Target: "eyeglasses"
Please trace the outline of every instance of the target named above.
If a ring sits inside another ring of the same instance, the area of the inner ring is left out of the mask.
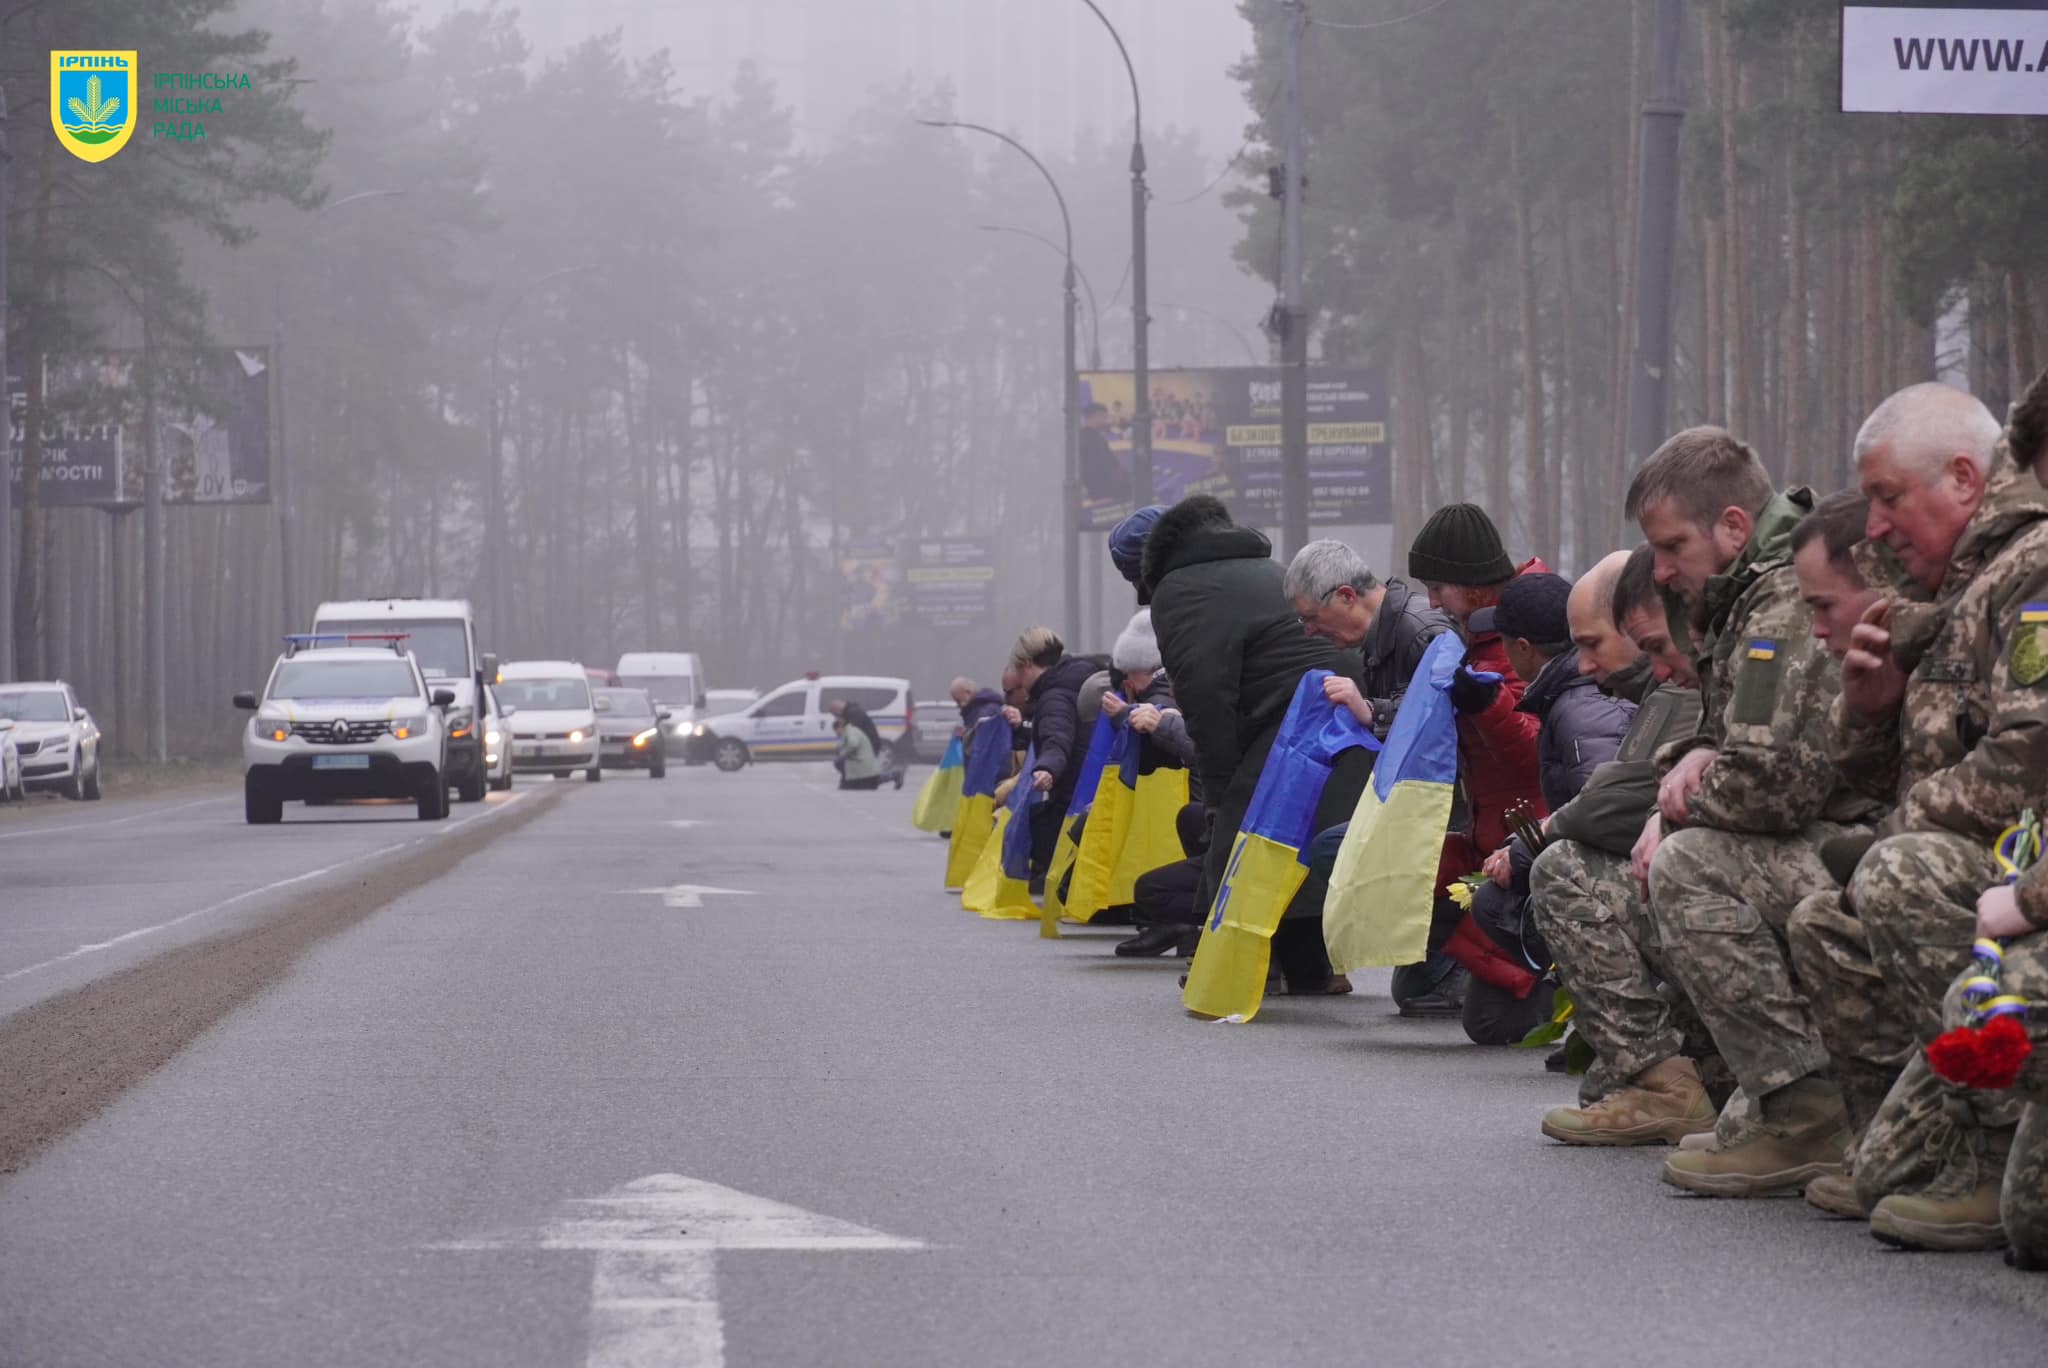
[[[1337,591],[1345,586],[1340,585],[1334,587],[1317,598],[1318,608],[1307,613],[1299,613],[1295,614],[1298,624],[1305,628],[1313,626],[1319,616],[1321,606],[1327,605],[1330,599]]]

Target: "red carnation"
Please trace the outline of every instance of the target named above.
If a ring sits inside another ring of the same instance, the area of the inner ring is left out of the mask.
[[[1927,1046],[1927,1058],[1932,1069],[1943,1078],[1964,1087],[1996,1091],[2011,1087],[2030,1056],[2033,1047],[2024,1027],[2015,1015],[2002,1015],[1980,1028],[1961,1028],[1946,1032]]]

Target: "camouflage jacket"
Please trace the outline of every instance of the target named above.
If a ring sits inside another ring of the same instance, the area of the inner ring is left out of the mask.
[[[1921,830],[1950,832],[1989,846],[2021,810],[2040,805],[2048,762],[2048,494],[2032,476],[2019,473],[2001,450],[1984,500],[1953,549],[1943,584],[1932,596],[1900,571],[1895,560],[1868,543],[1857,548],[1857,561],[1868,583],[1882,586],[1892,605],[1893,654],[1908,678],[1900,712],[1880,720],[1853,717],[1838,699],[1833,715],[1834,758],[1844,775],[1866,793],[1890,791],[1897,804],[1879,834]]]
[[[1698,638],[1703,705],[1701,728],[1695,736],[1665,747],[1657,756],[1660,776],[1692,748],[1709,747],[1718,753],[1690,804],[1691,824],[1736,833],[1790,835],[1818,820],[1845,822],[1873,820],[1880,807],[1843,784],[1828,754],[1826,723],[1840,686],[1839,666],[1811,636],[1811,614],[1801,597],[1791,561],[1790,532],[1813,506],[1811,491],[1801,488],[1775,496],[1760,515],[1749,545],[1727,572],[1709,582],[1704,598],[1708,623]]]

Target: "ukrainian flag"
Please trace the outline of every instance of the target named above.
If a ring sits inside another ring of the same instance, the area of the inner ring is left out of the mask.
[[[964,751],[961,739],[956,736],[949,744],[938,767],[923,785],[914,806],[912,820],[915,829],[932,833],[948,832],[954,829],[954,821],[959,809],[964,786]]]
[[[1042,938],[1059,938],[1057,924],[1065,906],[1059,890],[1075,863],[1085,819],[1092,808],[1101,777],[1116,741],[1117,723],[1106,714],[1098,714],[1073,793],[1073,797],[1050,863],[1042,907]]]
[[[994,792],[1003,777],[1011,753],[1012,727],[999,713],[977,723],[963,773],[963,796],[954,821],[944,885],[949,891],[963,889],[985,845],[990,841],[994,819]]]
[[[1122,784],[1123,763],[1137,737],[1120,723],[1115,729],[1112,747],[1094,787],[1087,825],[1078,845],[1069,892],[1063,911],[1068,919],[1085,924],[1111,905],[1112,885],[1131,820],[1135,791]]]
[[[1436,638],[1414,674],[1340,850],[1324,907],[1324,933],[1333,968],[1339,973],[1365,967],[1416,963],[1426,956],[1439,867],[1457,773],[1457,727],[1448,691],[1466,649],[1455,633]]]
[[[1039,911],[1029,896],[1030,809],[1045,801],[1045,795],[1035,791],[1030,781],[1036,750],[1029,751],[1004,807],[996,816],[994,828],[962,890],[962,907],[986,918],[1018,920],[1037,917]]]
[[[1301,680],[1260,777],[1210,912],[1183,994],[1184,1006],[1200,1016],[1249,1021],[1261,1006],[1270,960],[1271,938],[1307,873],[1305,861],[1319,799],[1340,754],[1356,747],[1378,750],[1378,742],[1346,709],[1334,707],[1323,697],[1323,683],[1332,673],[1312,669]],[[1442,833],[1428,854],[1434,868]]]
[[[1186,859],[1178,834],[1177,816],[1189,799],[1188,771],[1156,744],[1151,737],[1126,730],[1131,741],[1120,758],[1117,783],[1130,796],[1121,798],[1124,836],[1109,881],[1107,906],[1122,906],[1134,902],[1136,879],[1145,873]]]

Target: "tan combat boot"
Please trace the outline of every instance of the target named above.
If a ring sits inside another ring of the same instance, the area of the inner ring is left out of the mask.
[[[1682,1189],[1709,1196],[1744,1197],[1791,1194],[1817,1178],[1842,1171],[1841,1158],[1852,1137],[1838,1088],[1827,1080],[1810,1076],[1771,1094],[1761,1102],[1762,1117],[1733,1141],[1719,1138],[1705,1150],[1682,1150],[1665,1161],[1663,1180]]]
[[[1567,1144],[1590,1146],[1626,1146],[1676,1143],[1689,1134],[1712,1130],[1716,1114],[1691,1059],[1673,1056],[1642,1072],[1628,1085],[1584,1108],[1556,1108],[1545,1116],[1541,1128],[1544,1135]]]
[[[1868,1215],[1857,1193],[1853,1177],[1845,1168],[1843,1173],[1824,1175],[1809,1182],[1804,1189],[1804,1198],[1808,1204],[1834,1218],[1860,1220],[1867,1219]]]
[[[2002,1180],[2013,1135],[2012,1128],[2000,1127],[1978,1131],[1958,1130],[1936,1178],[1918,1193],[1893,1193],[1882,1198],[1870,1212],[1870,1232],[1881,1241],[1895,1246],[1936,1251],[1970,1251],[2002,1248],[2006,1243],[2000,1210]]]

